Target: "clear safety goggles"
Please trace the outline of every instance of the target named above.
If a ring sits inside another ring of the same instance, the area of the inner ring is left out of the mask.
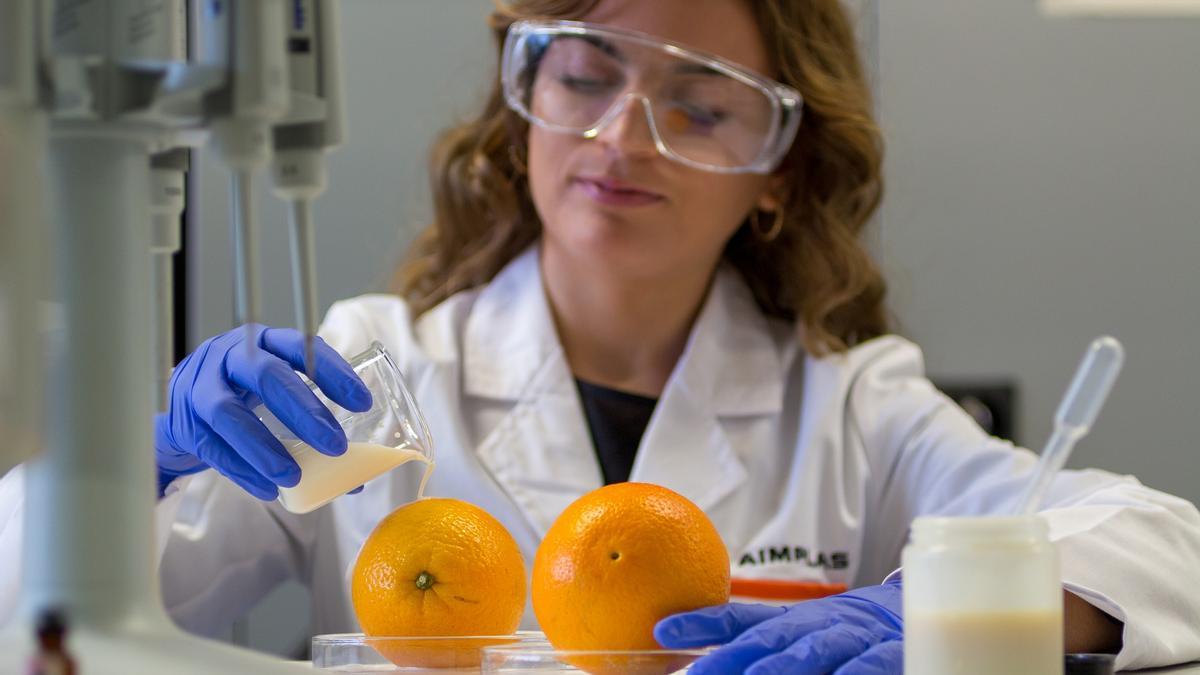
[[[527,20],[514,23],[508,31],[502,58],[502,80],[507,104],[530,123],[554,132],[594,138],[630,106],[642,106],[657,149],[665,157],[698,169],[722,173],[771,173],[794,141],[801,117],[802,98],[796,90],[720,58],[637,32],[580,22]]]

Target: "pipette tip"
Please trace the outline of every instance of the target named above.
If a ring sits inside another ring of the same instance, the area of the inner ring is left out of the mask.
[[[313,334],[309,333],[305,337],[305,352],[304,356],[305,370],[307,375],[310,379],[315,381],[315,346],[314,344],[315,338]]]

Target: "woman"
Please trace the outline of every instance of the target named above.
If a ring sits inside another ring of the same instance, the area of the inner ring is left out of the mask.
[[[351,409],[365,406],[365,393],[341,359],[378,339],[398,358],[436,438],[438,466],[428,493],[468,499],[504,521],[530,562],[542,535],[565,505],[603,483],[632,480],[662,484],[690,498],[709,514],[729,547],[739,593],[753,594],[754,580],[815,581],[855,590],[786,608],[734,604],[667,619],[655,634],[666,645],[731,643],[697,665],[693,672],[892,672],[901,668],[899,583],[880,584],[897,566],[909,523],[917,515],[1002,513],[1013,508],[1035,462],[1033,454],[988,437],[924,378],[918,348],[887,333],[882,278],[857,238],[881,199],[880,147],[849,22],[837,0],[520,0],[502,5],[492,19],[502,63],[493,92],[477,119],[445,133],[431,161],[436,214],[397,276],[397,292],[336,303],[322,327],[316,381],[332,399]],[[170,412],[157,421],[162,521],[173,524],[160,568],[168,608],[183,626],[209,633],[232,621],[284,578],[297,577],[312,585],[317,633],[355,629],[345,578],[357,549],[380,517],[415,496],[417,475],[398,470],[312,514],[294,516],[269,500],[299,479],[299,469],[247,411],[261,399],[320,451],[339,455],[347,444],[337,425],[291,371],[303,362],[295,331],[257,327],[251,355],[240,329],[207,341],[176,369]],[[1118,651],[1121,667],[1158,665],[1200,658],[1200,639],[1186,628],[1200,608],[1200,516],[1190,504],[1121,477],[1089,470],[1062,474],[1044,512],[1064,557],[1065,626],[1068,651]]]

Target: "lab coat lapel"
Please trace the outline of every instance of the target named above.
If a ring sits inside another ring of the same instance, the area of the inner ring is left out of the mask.
[[[464,390],[467,395],[512,402],[512,408],[477,447],[478,456],[538,533],[543,536],[560,512],[578,497],[602,485],[602,478],[576,388],[555,329],[541,279],[538,254],[535,246],[514,260],[482,291],[468,319],[464,337]]]
[[[743,484],[748,474],[738,454],[745,456],[757,449],[733,447],[723,428],[722,418],[766,415],[781,411],[783,394],[783,361],[771,329],[737,272],[727,267],[720,268],[682,356],[670,378],[641,443],[631,480],[659,484],[677,491],[708,511]]]

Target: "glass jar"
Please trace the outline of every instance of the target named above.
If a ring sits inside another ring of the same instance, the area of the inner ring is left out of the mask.
[[[1024,517],[925,517],[914,520],[909,544],[902,553],[905,636],[905,672],[923,675],[1013,675],[1063,675],[1063,597],[1058,550],[1049,540],[1046,522],[1038,516]]]

